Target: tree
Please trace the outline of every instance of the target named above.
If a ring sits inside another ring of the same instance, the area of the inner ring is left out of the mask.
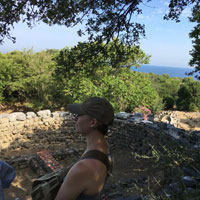
[[[200,82],[196,81],[195,81],[191,78],[185,78],[184,77],[183,82],[178,92],[179,99],[178,97],[177,102],[177,107],[179,110],[190,111],[198,111],[200,108]]]
[[[12,100],[16,99],[20,101],[24,98],[23,81],[23,77],[24,72],[23,72],[22,66],[26,69],[26,67],[28,63],[27,61],[28,61],[27,57],[23,56],[23,52],[14,51],[13,52],[6,54],[1,54],[0,65],[0,77],[1,93],[3,96],[5,100],[12,99]],[[24,71],[27,73],[27,70]]]
[[[91,96],[96,96],[103,97],[109,100],[112,104],[114,108],[115,112],[124,111],[126,110],[131,111],[137,106],[142,105],[150,108],[151,109],[158,103],[159,99],[158,95],[152,86],[150,82],[146,76],[141,73],[135,72],[129,69],[125,68],[115,69],[117,68],[112,68],[108,66],[105,66],[100,69],[96,70],[94,77],[89,77],[84,74],[80,72],[71,77],[71,79],[66,79],[64,83],[64,87],[62,91],[63,95],[70,101],[75,103],[79,103]],[[70,103],[69,101],[65,103]]]
[[[193,50],[189,52],[192,57],[189,63],[190,65],[191,66],[195,68],[192,72],[188,73],[188,75],[190,75],[195,74],[195,76],[196,78],[200,80],[200,5],[194,8],[192,13],[192,17],[189,18],[191,22],[196,22],[197,24],[194,28],[189,34],[190,38],[193,38],[193,42],[192,40],[193,46]],[[196,74],[194,73],[198,73]]]
[[[60,53],[56,59],[58,66],[56,70],[56,74],[62,79],[69,78],[74,75],[81,72],[86,74],[91,77],[94,75],[96,70],[105,66],[109,66],[113,68],[119,69],[123,67],[128,68],[132,66],[138,67],[142,64],[148,64],[149,62],[150,56],[145,54],[140,48],[135,46],[129,47],[120,43],[118,39],[115,39],[107,44],[103,43],[100,44],[96,42],[89,42],[79,43],[75,46],[71,48],[67,47],[60,51]],[[100,48],[103,51],[99,51]]]
[[[79,30],[77,34],[81,35],[87,33],[90,41],[105,41],[109,42],[114,37],[119,38],[121,42],[131,45],[137,43],[141,36],[145,36],[145,25],[133,21],[135,14],[143,13],[140,4],[148,4],[151,0],[110,0],[80,0],[76,1],[70,0],[71,1],[61,0],[15,0],[0,0],[0,42],[2,42],[5,37],[15,40],[10,34],[12,27],[21,20],[26,23],[31,28],[36,22],[41,21],[50,25],[56,24],[63,25],[70,27],[80,24],[85,24],[85,30]],[[193,4],[194,9],[199,5],[199,0],[168,0],[170,12],[163,19],[174,19],[179,22],[179,16],[186,6]]]
[[[89,41],[95,41],[101,44],[103,42],[109,43],[113,38],[117,38],[123,44],[131,46],[139,43],[139,39],[145,36],[145,25],[138,23],[134,20],[135,15],[142,13],[141,4],[148,5],[151,0],[95,0],[50,0],[5,0],[0,0],[0,43],[2,43],[5,37],[15,41],[15,38],[10,33],[15,23],[22,21],[30,27],[34,26],[39,20],[49,25],[55,25],[53,24],[64,25],[67,27],[72,27],[78,24],[82,24],[86,27],[78,31],[78,35],[81,36],[87,33]],[[199,46],[199,14],[200,0],[168,0],[169,4],[169,13],[164,16],[164,20],[174,20],[178,23],[180,21],[179,17],[184,9],[188,6],[193,6],[191,21],[197,22],[198,24],[189,36],[194,39],[194,48],[191,52],[192,60],[190,61],[190,65],[195,66],[195,72],[199,72]],[[100,47],[99,51],[102,51]],[[119,52],[123,54],[123,51]]]
[[[182,80],[181,78],[174,77],[170,77],[170,76],[166,74],[160,75],[155,74],[151,73],[148,74],[150,75],[148,75],[151,81],[153,86],[158,93],[164,104],[164,109],[169,109],[173,108],[174,105],[178,97],[178,91],[180,88],[180,87]]]
[[[142,64],[148,64],[150,56],[145,54],[140,48],[135,46],[131,47],[124,45],[120,44],[119,39],[115,39],[107,44],[103,43],[100,44],[96,42],[89,42],[79,43],[75,46],[71,48],[67,47],[60,51],[60,54],[56,57],[57,66],[55,70],[56,80],[57,84],[59,87],[57,90],[58,94],[55,96],[59,97],[58,102],[65,98],[65,103],[70,102],[75,102],[83,100],[88,96],[102,94],[99,90],[101,88],[100,81],[104,79],[106,76],[110,78],[117,76],[117,72],[124,68],[130,69],[130,67],[134,65],[138,67]],[[98,49],[103,49],[99,53]],[[119,51],[124,51],[119,55]]]
[[[4,54],[0,54],[0,101],[4,100],[7,102],[14,103],[15,101],[24,103],[25,102],[29,102],[30,104],[34,104],[50,106],[50,102],[52,101],[52,95],[54,86],[52,74],[53,74],[55,67],[55,63],[52,59],[52,56],[57,52],[47,51],[43,51],[38,53],[34,53],[31,48],[31,50],[21,52],[19,51],[15,51],[8,53]]]

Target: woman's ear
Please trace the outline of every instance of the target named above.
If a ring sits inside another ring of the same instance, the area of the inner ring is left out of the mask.
[[[92,128],[96,128],[98,124],[98,122],[94,117],[90,122],[90,127]]]

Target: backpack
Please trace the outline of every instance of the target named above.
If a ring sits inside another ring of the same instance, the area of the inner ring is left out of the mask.
[[[74,163],[73,164],[66,168],[60,169],[53,172],[47,174],[37,179],[33,182],[31,194],[32,198],[32,200],[54,200],[57,194],[59,189],[63,182],[64,178],[68,172],[71,167],[72,167]],[[99,160],[104,163],[108,171],[106,180],[111,174],[112,176],[113,160],[110,152],[108,155],[107,155],[97,150],[93,150],[86,152],[78,161],[85,159],[91,159],[91,158]]]

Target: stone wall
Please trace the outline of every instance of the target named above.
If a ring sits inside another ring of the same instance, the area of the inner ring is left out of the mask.
[[[0,156],[5,156],[12,151],[14,156],[16,151],[22,154],[30,154],[30,152],[36,152],[42,149],[47,149],[51,151],[58,149],[70,147],[71,150],[73,147],[84,148],[84,138],[80,135],[75,133],[75,123],[70,112],[52,112],[49,110],[44,110],[36,113],[32,112],[23,113],[21,112],[17,112],[9,114],[0,114]],[[111,147],[118,147],[148,155],[151,155],[151,148],[148,144],[150,140],[152,145],[158,143],[161,136],[160,131],[161,129],[169,135],[177,139],[185,144],[190,142],[198,148],[200,145],[200,133],[198,132],[194,134],[189,134],[184,130],[176,128],[170,124],[145,121],[148,122],[135,123],[138,121],[119,119],[116,118],[112,126],[110,127],[107,138]],[[187,141],[185,138],[187,134]]]
[[[34,151],[36,152],[42,149],[47,149],[52,151],[56,148],[60,148],[70,146],[74,144],[79,147],[84,144],[84,138],[80,135],[75,133],[75,123],[73,119],[71,114],[67,112],[53,112],[52,114],[50,110],[44,110],[36,113],[32,112],[25,113],[19,112],[8,114],[0,114],[0,156],[7,155],[7,157],[11,151],[13,156],[15,153],[19,152],[23,154],[29,154]],[[113,124],[110,128],[108,136],[108,140],[111,146],[123,148],[128,149],[133,149],[133,143],[135,143],[135,139],[141,132],[141,127],[133,123],[123,120],[115,119]]]
[[[81,141],[82,139],[80,135],[74,134],[74,122],[71,116],[68,112],[53,112],[52,114],[50,110],[43,110],[45,111],[40,111],[36,113],[32,112],[29,112],[25,114],[21,112],[17,112],[10,114],[0,114],[0,155],[5,155],[6,152],[22,150],[38,150],[46,148],[47,149],[57,145],[61,146],[74,141]]]

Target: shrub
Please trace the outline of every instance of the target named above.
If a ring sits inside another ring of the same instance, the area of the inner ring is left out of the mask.
[[[172,109],[174,107],[174,103],[175,103],[173,98],[171,97],[167,97],[163,99],[164,107],[164,109],[169,110],[167,109]]]

